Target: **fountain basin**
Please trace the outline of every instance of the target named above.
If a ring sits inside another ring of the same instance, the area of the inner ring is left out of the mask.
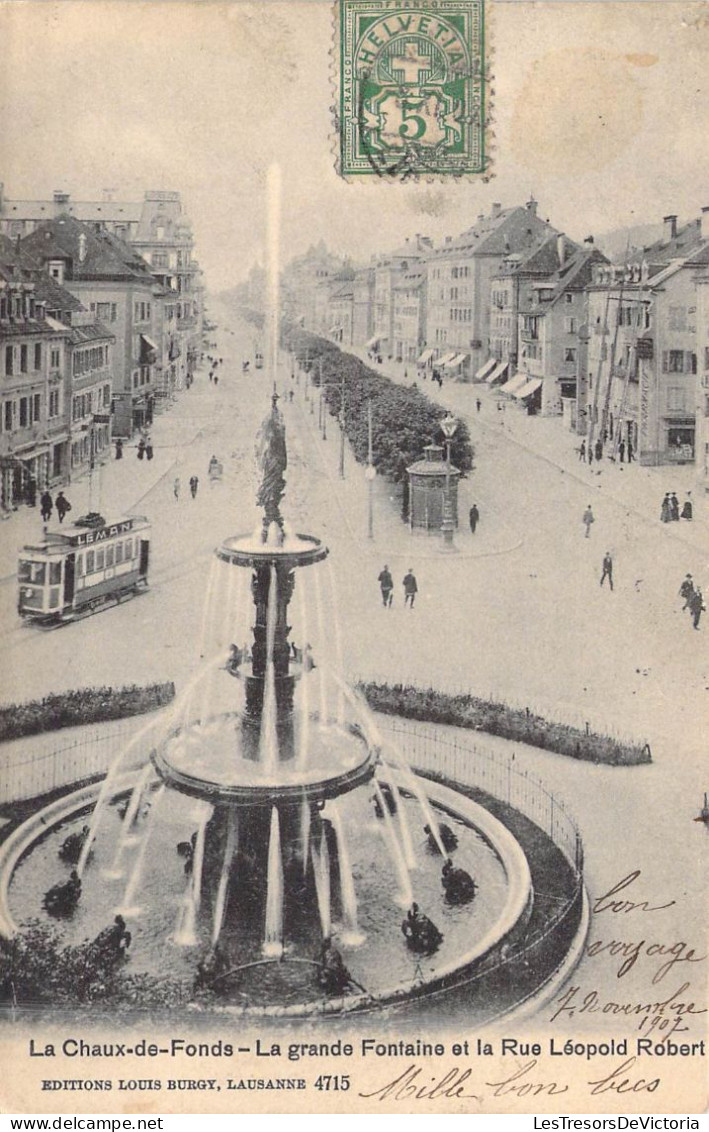
[[[299,533],[286,535],[280,544],[265,543],[251,533],[228,537],[216,550],[217,557],[221,560],[237,566],[255,568],[277,564],[292,568],[314,564],[325,559],[328,554],[328,548],[318,539],[313,536]]]
[[[280,749],[281,757],[270,764],[259,758],[260,734],[258,727],[238,713],[224,713],[203,725],[197,724],[185,729],[176,729],[162,746],[151,751],[151,760],[161,780],[183,793],[217,804],[229,805],[268,806],[281,802],[317,801],[347,793],[373,776],[379,751],[367,743],[357,727],[334,724],[309,728],[307,762],[301,765],[298,758],[298,736],[293,733],[284,734]],[[310,720],[315,723],[319,717],[313,715]]]

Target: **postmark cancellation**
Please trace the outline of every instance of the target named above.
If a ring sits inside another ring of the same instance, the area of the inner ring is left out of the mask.
[[[336,13],[339,79],[337,115],[339,135],[339,171],[344,178],[410,179],[416,177],[463,177],[487,174],[489,159],[486,144],[486,39],[485,0],[339,0]]]

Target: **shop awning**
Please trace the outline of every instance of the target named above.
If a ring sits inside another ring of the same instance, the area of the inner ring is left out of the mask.
[[[417,364],[422,365],[427,364],[433,356],[434,352],[433,347],[428,349],[424,350],[417,360]]]
[[[365,349],[374,349],[379,344],[380,340],[380,336],[376,335],[371,338],[365,343]]]
[[[515,391],[513,395],[518,399],[525,399],[534,394],[543,384],[542,379],[530,379],[522,387]]]
[[[503,379],[507,372],[509,363],[507,361],[503,361],[496,364],[495,368],[491,371],[486,379],[486,383],[489,385],[494,385]]]
[[[434,361],[434,365],[438,367],[443,367],[447,365],[456,355],[454,351],[451,351],[438,358]]]
[[[467,354],[459,354],[452,358],[449,362],[445,363],[445,369],[454,369],[462,365],[468,356]]]
[[[146,335],[140,334],[140,360],[141,364],[150,364],[155,361],[158,354],[158,347],[154,341]]]
[[[474,378],[477,381],[485,380],[488,375],[497,364],[497,359],[493,358],[489,358],[475,373]]]
[[[518,372],[511,377],[507,382],[500,387],[500,391],[504,393],[510,394],[514,393],[530,380],[529,375],[525,372]]]

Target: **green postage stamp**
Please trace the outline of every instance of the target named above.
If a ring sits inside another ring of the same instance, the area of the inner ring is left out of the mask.
[[[337,12],[339,39],[339,130],[340,172],[343,177],[366,176],[401,178],[420,176],[462,176],[486,173],[488,160],[485,143],[485,0],[339,0]]]

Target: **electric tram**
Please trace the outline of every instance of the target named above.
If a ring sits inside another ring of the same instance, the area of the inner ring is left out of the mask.
[[[22,547],[18,568],[18,610],[21,616],[36,623],[59,624],[76,619],[117,603],[147,588],[150,544],[150,523],[143,517],[125,517],[109,522],[96,512],[60,528],[46,531],[40,542]]]

